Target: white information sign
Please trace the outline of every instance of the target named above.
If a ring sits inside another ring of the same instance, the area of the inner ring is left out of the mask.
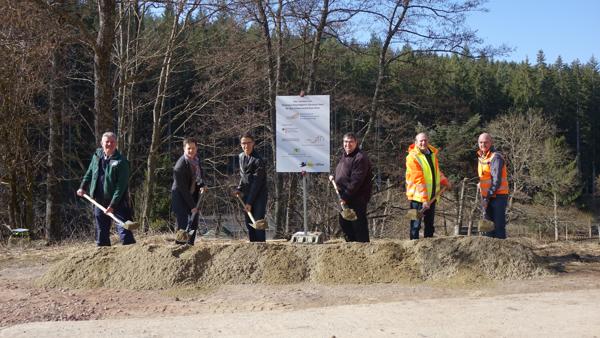
[[[276,102],[276,172],[329,172],[330,168],[330,97],[326,95],[308,95],[303,97],[297,96],[277,96]]]

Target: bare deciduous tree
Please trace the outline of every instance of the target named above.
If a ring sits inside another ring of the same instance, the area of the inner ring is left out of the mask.
[[[541,191],[537,195],[543,200],[539,201],[544,204],[550,204],[547,200],[548,195],[552,196],[553,216],[553,220],[555,232],[555,240],[558,240],[558,230],[559,218],[558,211],[559,205],[568,204],[577,198],[581,192],[580,187],[579,177],[576,160],[566,145],[564,138],[558,138],[552,136],[542,141],[542,148],[538,150],[539,161],[533,161],[531,168],[532,183]]]
[[[465,25],[466,14],[480,9],[482,1],[414,0],[389,0],[385,1],[375,1],[372,9],[364,11],[377,22],[381,23],[381,31],[375,33],[377,37],[381,36],[381,45],[379,49],[377,75],[369,109],[369,117],[361,144],[367,142],[378,118],[378,110],[380,106],[381,95],[390,64],[406,55],[424,53],[455,53],[465,55],[477,54],[481,53],[487,55],[497,52],[491,49],[479,50],[474,49],[480,41],[472,30]],[[408,46],[408,48],[401,51],[394,51],[392,46]],[[467,45],[473,48],[470,52],[464,49]]]
[[[44,0],[26,0],[51,13],[50,15],[69,25],[78,31],[80,41],[91,48],[94,53],[94,139],[98,141],[104,131],[114,130],[114,117],[112,111],[112,101],[113,97],[111,72],[113,43],[115,34],[115,20],[116,0],[97,0],[98,27],[96,31],[88,26],[77,13],[77,6],[81,6],[76,1],[66,0],[51,2]]]
[[[12,226],[34,229],[34,202],[35,176],[42,172],[46,155],[32,148],[32,144],[39,136],[36,125],[43,129],[48,121],[45,109],[46,105],[42,99],[47,94],[45,85],[47,78],[47,68],[50,63],[48,56],[52,54],[52,40],[54,32],[44,20],[44,13],[27,3],[18,3],[2,0],[0,3],[3,10],[0,14],[0,31],[2,35],[0,46],[0,58],[6,61],[0,67],[0,139],[4,140],[0,144],[0,180],[3,186],[7,186],[9,191],[8,204],[8,223]],[[50,117],[57,112],[50,111]],[[49,179],[56,178],[53,174]]]
[[[540,110],[530,110],[525,113],[514,112],[500,116],[496,119],[489,123],[487,130],[492,136],[495,145],[503,151],[507,165],[508,175],[511,190],[508,211],[513,204],[513,200],[530,201],[532,196],[532,184],[531,169],[536,163],[541,161],[540,152],[544,147],[544,140],[554,136],[556,133],[556,129],[542,114]]]

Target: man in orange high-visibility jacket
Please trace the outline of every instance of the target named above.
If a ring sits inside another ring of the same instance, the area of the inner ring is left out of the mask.
[[[424,238],[433,237],[434,231],[434,218],[436,201],[432,201],[433,197],[440,191],[441,185],[450,188],[450,183],[441,171],[439,167],[438,156],[438,150],[429,144],[428,136],[424,133],[419,133],[415,138],[415,143],[409,147],[406,159],[406,195],[410,203],[410,209],[423,210],[424,232]],[[421,220],[411,220],[410,227],[410,239],[418,239],[421,225]]]
[[[478,173],[480,181],[479,183],[482,200],[482,206],[485,211],[485,217],[494,222],[495,229],[491,232],[486,233],[487,236],[503,239],[506,238],[506,218],[505,216],[509,191],[506,165],[502,154],[492,147],[493,143],[491,135],[487,133],[482,133],[478,139]]]

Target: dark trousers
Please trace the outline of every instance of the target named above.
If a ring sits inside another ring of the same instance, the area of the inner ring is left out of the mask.
[[[183,230],[187,232],[189,236],[187,244],[192,245],[194,244],[198,227],[198,214],[192,215],[191,209],[187,206],[184,200],[177,191],[172,191],[172,209],[176,217],[176,225],[178,230]],[[194,203],[197,203],[199,197],[197,193],[192,196],[194,199]]]
[[[94,215],[96,227],[95,231],[96,235],[95,237],[97,246],[111,246],[110,237],[110,227],[113,220],[101,210],[94,206]],[[136,243],[132,231],[126,229],[116,222],[115,223],[116,229],[123,245],[127,245]],[[123,221],[131,220],[131,211],[127,205],[122,205],[114,208],[113,214],[119,219]]]
[[[506,218],[505,214],[508,201],[508,195],[496,195],[496,197],[490,199],[487,207],[485,211],[485,218],[494,222],[494,230],[485,234],[487,236],[502,239],[506,239]]]
[[[344,233],[346,242],[369,242],[370,240],[369,235],[368,222],[366,214],[367,209],[367,205],[360,204],[356,205],[350,203],[347,206],[354,210],[357,216],[357,220],[353,221],[346,220],[339,214],[339,223],[341,228]]]
[[[410,220],[410,239],[413,240],[419,239],[419,232],[421,227],[421,223],[424,222],[424,238],[433,237],[435,230],[434,225],[435,207],[436,203],[435,202],[431,204],[429,209],[423,212],[423,217],[419,220]],[[410,208],[419,211],[422,209],[422,203],[420,202],[410,200]]]
[[[266,242],[266,230],[258,230],[249,225],[253,222],[251,222],[250,218],[247,213],[244,213],[246,225],[248,232],[250,242]],[[266,195],[265,198],[258,198],[251,206],[251,212],[255,220],[260,220],[265,218],[266,212],[266,204],[267,206]]]

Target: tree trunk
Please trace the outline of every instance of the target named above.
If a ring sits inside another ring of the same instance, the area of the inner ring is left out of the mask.
[[[387,178],[386,183],[386,187],[387,191],[386,195],[384,211],[383,210],[384,217],[382,221],[381,222],[380,232],[380,236],[382,239],[384,235],[384,231],[388,216],[389,209],[391,202],[391,185],[390,178]]]
[[[288,181],[289,181],[289,185],[287,201],[286,214],[285,224],[284,231],[277,237],[283,238],[291,232],[293,227],[294,232],[297,228],[295,224],[290,227],[290,223],[293,222],[294,217],[296,208],[298,202],[296,198],[298,182],[298,177],[296,173],[290,173]]]
[[[457,223],[454,230],[454,235],[459,235],[460,229],[462,227],[463,215],[465,197],[465,193],[464,195],[467,179],[466,177],[462,179],[461,188],[459,196],[459,202],[457,218]]]
[[[267,72],[269,107],[269,119],[271,132],[270,137],[272,150],[272,154],[276,155],[276,119],[275,102],[279,89],[279,84],[281,68],[282,46],[282,30],[281,26],[283,2],[282,0],[278,0],[279,7],[276,13],[275,28],[278,38],[277,48],[274,52],[268,19],[266,14],[265,5],[262,0],[256,0],[255,3],[257,11],[257,18],[262,30],[265,43],[265,51],[267,62]],[[283,198],[283,174],[275,172],[273,176],[274,178],[274,208],[276,228],[276,234],[280,234],[284,231],[285,205]]]
[[[319,23],[316,30],[313,45],[311,56],[311,63],[309,69],[308,81],[307,86],[305,92],[307,95],[312,93],[315,86],[316,78],[316,70],[319,59],[320,48],[321,44],[321,40],[324,29],[327,24],[327,20],[329,13],[329,4],[330,0],[323,0],[323,6]]]
[[[157,93],[153,107],[153,120],[151,142],[148,155],[146,173],[143,190],[142,214],[141,219],[143,223],[143,230],[148,232],[150,223],[150,210],[153,203],[154,186],[156,175],[155,171],[157,162],[159,149],[161,142],[161,136],[162,118],[164,113],[164,109],[169,78],[172,70],[171,65],[179,21],[179,15],[174,15],[170,36],[164,54],[157,89]]]
[[[283,47],[282,26],[282,19],[283,2],[282,0],[278,0],[278,7],[275,20],[276,21],[277,45],[275,58],[274,81],[274,86],[269,88],[275,89],[269,95],[271,99],[270,106],[272,138],[273,140],[272,145],[273,149],[272,153],[275,158],[276,156],[276,114],[275,105],[276,97],[280,91],[280,85],[282,62]],[[276,226],[276,234],[281,232],[281,229],[286,211],[283,208],[285,201],[283,197],[283,193],[284,177],[283,173],[276,173],[275,195],[276,197],[276,212],[275,216]]]
[[[134,33],[134,46],[131,52],[134,55],[129,58],[134,58],[133,65],[131,72],[132,74],[137,75],[142,62],[138,56],[138,53],[140,49],[140,41],[139,37],[143,28],[144,22],[143,18],[145,14],[141,12],[139,2],[136,0],[134,6],[135,15],[131,15],[134,23],[131,25],[135,27]],[[134,80],[129,84],[128,95],[129,99],[127,103],[129,104],[130,116],[128,120],[126,149],[128,158],[135,159],[134,147],[133,146],[135,139],[135,124],[137,116],[136,113],[138,108],[135,105],[132,99],[133,97],[134,89],[137,83]],[[132,38],[129,39],[131,42]]]
[[[557,203],[558,205],[558,200],[557,193],[553,192],[553,201],[554,213],[554,217],[555,237],[555,241],[557,241],[559,240],[558,225],[558,208]]]
[[[471,236],[472,232],[473,221],[474,215],[478,208],[479,198],[481,198],[479,185],[478,185],[475,193],[474,200],[474,206],[471,212],[470,218],[468,224],[467,232],[467,236]],[[482,213],[484,212],[483,210]]]
[[[17,178],[18,176],[14,167],[14,161],[13,166],[10,170],[10,175],[9,184],[10,188],[9,211],[9,222],[11,227],[15,228],[20,226],[19,217],[20,212],[19,211],[18,200]]]
[[[115,0],[98,0],[98,14],[99,26],[96,43],[94,47],[94,96],[95,122],[95,139],[99,140],[104,132],[113,130],[112,99],[111,66],[111,58],[114,36],[114,20],[116,4]]]
[[[51,81],[49,81],[49,108],[48,112],[49,128],[49,140],[47,164],[47,183],[45,235],[47,241],[52,242],[59,241],[62,237],[61,231],[62,227],[61,188],[58,177],[62,171],[62,163],[63,163],[61,146],[63,142],[61,110],[64,98],[60,76],[63,63],[61,56],[61,50],[57,48],[53,53],[51,60]]]
[[[409,0],[397,0],[389,24],[387,33],[379,53],[378,68],[378,73],[369,110],[369,119],[366,130],[361,141],[361,147],[366,144],[369,134],[377,120],[377,114],[379,95],[382,90],[383,85],[383,81],[386,75],[388,63],[387,58],[388,50],[393,38],[398,31],[406,15],[408,8]],[[402,11],[396,23],[394,25],[394,19],[396,16],[396,11],[401,7]]]
[[[119,82],[117,96],[117,114],[118,142],[122,154],[127,156],[128,150],[125,140],[126,140],[125,127],[127,124],[126,104],[128,100],[128,75],[129,75],[127,67],[129,60],[128,56],[129,38],[129,16],[126,16],[125,4],[121,2],[118,7],[118,19],[121,23],[119,26],[119,34],[117,44],[117,48],[119,52],[117,68],[118,66]]]
[[[24,200],[23,213],[23,219],[24,228],[30,229],[34,230],[34,200],[33,196],[34,178],[33,171],[30,166],[25,166],[25,181],[23,193]]]
[[[139,40],[138,38],[142,22],[139,18],[141,15],[138,0],[125,3],[121,2],[119,5],[119,21],[121,22],[118,41],[119,61],[118,65],[119,81],[117,100],[118,127],[119,147],[120,151],[131,160],[135,157],[132,152],[134,139],[134,131],[135,109],[132,101],[134,89],[137,81],[130,79],[137,74],[138,68],[138,48]]]

